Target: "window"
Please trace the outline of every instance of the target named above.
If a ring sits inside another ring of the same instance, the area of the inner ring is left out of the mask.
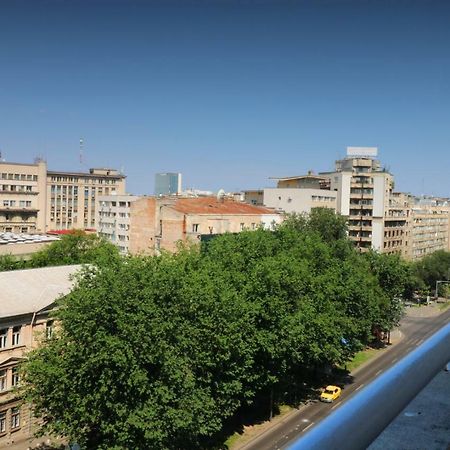
[[[52,320],[48,320],[46,324],[46,338],[50,340],[53,335],[54,329],[54,323]]]
[[[7,374],[6,369],[2,369],[4,370],[0,370],[0,392],[6,390],[6,386],[7,380],[6,378]]]
[[[6,432],[6,411],[1,411],[0,414],[0,433],[2,433]]]
[[[11,411],[11,429],[15,429],[20,427],[20,411],[19,407],[13,407]]]
[[[19,372],[17,367],[14,367],[12,370],[12,386],[16,386],[19,384],[20,380]]]
[[[2,348],[6,348],[7,341],[7,337],[8,329],[0,329],[0,349]]]
[[[256,223],[251,223],[251,228],[253,231],[256,227]]]
[[[17,327],[13,327],[12,341],[12,345],[14,346],[19,345],[20,341],[20,336],[21,326],[15,326]]]
[[[199,231],[199,224],[193,224],[192,227],[192,231],[195,233]]]
[[[245,226],[245,224],[244,223],[240,223],[240,231],[243,231]]]

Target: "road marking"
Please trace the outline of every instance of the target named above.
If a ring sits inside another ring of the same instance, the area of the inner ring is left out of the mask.
[[[335,403],[337,404],[333,405],[331,409],[335,409],[338,405],[339,407],[339,403]]]
[[[380,369],[380,370],[376,372],[375,376],[379,375],[382,371],[382,369]]]
[[[392,361],[392,363],[395,363],[398,359],[399,358],[394,358]]]
[[[355,389],[355,392],[362,388],[364,385],[364,383],[360,385]]]
[[[303,429],[302,431],[305,431],[309,428],[315,423],[313,422],[311,422],[308,426]]]

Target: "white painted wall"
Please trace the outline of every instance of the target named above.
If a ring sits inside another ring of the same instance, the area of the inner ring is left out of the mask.
[[[380,217],[380,218],[384,217],[385,201],[385,197],[386,181],[384,173],[379,175],[374,173],[373,176],[374,183],[373,196],[373,217]]]
[[[383,219],[375,219],[375,217],[372,221],[372,247],[373,249],[378,251],[382,251],[383,247]]]
[[[339,192],[340,196],[340,203],[338,211],[341,214],[347,216],[349,215],[350,203],[350,192],[352,173],[340,172],[341,180]]]
[[[268,188],[264,190],[264,205],[271,208],[282,210],[287,213],[309,213],[311,208],[320,207],[324,207],[336,209],[336,192],[332,191],[317,189],[289,188]],[[317,197],[317,200],[313,200],[313,197]],[[322,200],[318,200],[321,196]]]

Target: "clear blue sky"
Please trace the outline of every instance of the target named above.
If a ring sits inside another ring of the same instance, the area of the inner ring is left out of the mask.
[[[37,154],[46,157],[50,169],[79,170],[79,137],[84,137],[84,167],[107,166],[124,169],[128,177],[128,192],[153,193],[154,173],[162,171],[182,171],[186,188],[238,190],[273,185],[267,177],[303,174],[309,169],[323,171],[332,169],[334,160],[345,155],[345,146],[378,146],[380,158],[395,176],[397,190],[450,196],[450,1],[373,0],[247,1],[218,0],[198,1],[0,0],[0,150],[8,161],[31,162]]]

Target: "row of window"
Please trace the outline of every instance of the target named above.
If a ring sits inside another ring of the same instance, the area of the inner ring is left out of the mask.
[[[51,193],[54,194],[72,194],[77,195],[78,193],[78,186],[68,186],[54,185],[55,184],[51,185]]]
[[[99,215],[100,217],[111,218],[115,218],[116,216],[120,218],[128,218],[130,217],[130,213],[124,212],[119,212],[119,213],[107,211],[99,211]]]
[[[114,179],[92,178],[82,178],[82,183],[85,184],[91,183],[92,184],[116,184],[118,180]],[[63,176],[52,176],[51,179],[52,182],[63,182],[76,183],[80,182],[78,177]]]
[[[27,181],[35,181],[39,180],[37,175],[27,174],[21,174],[5,173],[1,173],[0,175],[0,179],[8,180]]]
[[[16,326],[12,328],[11,339],[11,346],[16,346],[20,345],[20,342],[21,326]],[[0,349],[6,348],[8,345],[8,340],[9,328],[2,328],[4,329],[0,329]]]
[[[36,215],[34,214],[30,214],[30,212],[24,211],[19,212],[15,211],[14,213],[2,211],[0,211],[0,221],[4,220],[7,222],[35,222],[36,220]]]
[[[122,208],[127,207],[129,208],[131,206],[131,202],[129,201],[118,201],[120,202],[112,201],[101,201],[100,204],[103,207],[116,207],[118,202],[118,206]],[[101,193],[99,188],[99,194]]]
[[[20,428],[20,407],[14,407],[9,410],[0,410],[0,434],[2,434],[10,431],[14,431]],[[8,415],[9,417],[9,428],[8,425]]]
[[[31,201],[25,201],[7,200],[3,200],[3,207],[14,207],[18,206],[22,208],[29,207],[33,206]]]
[[[1,184],[1,190],[9,192],[32,192],[32,186],[26,185],[7,185],[3,184],[2,186]]]
[[[336,200],[335,197],[325,196],[319,196],[313,195],[312,197],[312,201],[317,201],[332,202]]]
[[[23,227],[19,226],[13,227],[8,226],[6,227],[1,227],[0,225],[0,232],[8,232],[27,233],[33,231],[35,231],[35,227]]]

